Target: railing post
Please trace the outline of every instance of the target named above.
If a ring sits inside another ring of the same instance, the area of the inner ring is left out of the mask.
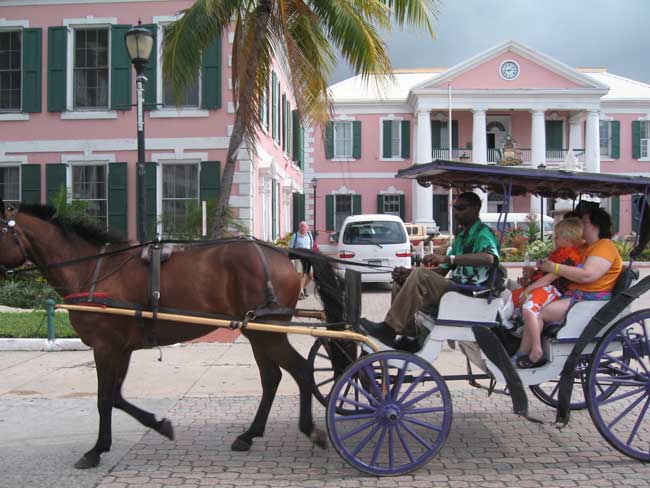
[[[55,308],[54,310],[55,305],[55,301],[51,299],[47,299],[47,318],[48,340],[51,342],[55,340],[54,318]]]

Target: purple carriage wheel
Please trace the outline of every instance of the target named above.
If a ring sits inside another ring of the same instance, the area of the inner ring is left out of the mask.
[[[591,365],[587,377],[587,402],[591,418],[601,434],[613,447],[630,457],[643,461],[650,461],[650,380],[650,310],[645,309],[626,316],[613,325],[599,343],[593,354],[592,364],[598,365],[597,369]],[[616,388],[615,393],[607,398],[603,398],[600,392],[612,386]]]
[[[449,392],[444,380],[431,364],[419,357],[412,354],[398,351],[386,351],[364,356],[351,365],[339,378],[332,389],[327,409],[327,426],[331,442],[339,454],[351,465],[364,472],[378,476],[393,476],[406,474],[419,468],[437,454],[444,444],[450,432],[452,419],[452,404]],[[340,413],[340,403],[360,408],[360,413]]]
[[[327,407],[331,391],[336,381],[347,368],[351,364],[362,354],[361,347],[354,342],[317,338],[309,351],[308,360],[312,367],[314,379],[314,396],[323,406]],[[357,405],[349,405],[339,402],[337,408],[340,413],[359,413],[361,408]],[[349,385],[348,389],[353,388]]]

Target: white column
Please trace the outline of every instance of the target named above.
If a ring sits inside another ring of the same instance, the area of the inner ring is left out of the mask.
[[[472,159],[473,163],[482,164],[487,164],[487,145],[486,122],[486,109],[473,109],[472,155]],[[481,212],[487,212],[488,210],[487,193],[480,190],[474,190],[481,197],[482,203]]]
[[[585,140],[585,171],[599,173],[600,171],[600,145],[599,122],[599,111],[595,110],[592,110],[587,113]]]
[[[546,151],[545,118],[545,114],[543,110],[533,110],[532,113],[531,136],[531,162],[534,167],[546,162]],[[531,195],[530,203],[531,209],[530,208],[531,213],[539,213],[541,209],[541,203],[540,198],[534,195]]]
[[[432,158],[431,123],[429,110],[421,110],[417,112],[417,125],[416,144],[415,163],[422,164],[431,162]],[[433,221],[433,195],[431,187],[425,188],[421,186],[414,180],[412,184],[413,196],[413,222],[420,223],[429,223]]]
[[[582,136],[582,125],[583,119],[582,115],[577,115],[569,119],[569,148],[574,150],[577,149],[583,149]]]

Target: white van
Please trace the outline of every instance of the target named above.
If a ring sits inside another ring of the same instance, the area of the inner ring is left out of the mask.
[[[506,231],[513,229],[526,230],[528,221],[527,217],[531,214],[525,213],[507,213]],[[483,223],[487,225],[492,229],[497,230],[497,224],[500,214],[498,213],[481,213],[479,217]],[[554,220],[551,216],[544,215],[543,220],[543,231],[545,236],[548,236],[552,234],[554,225]],[[537,218],[538,224],[540,219],[540,214],[535,214]]]
[[[391,270],[396,266],[411,267],[411,252],[410,243],[404,223],[399,217],[385,214],[366,214],[350,216],[346,218],[339,232],[331,237],[337,244],[337,255],[339,259],[382,265],[382,269],[375,269],[359,266],[339,264],[339,272],[343,274],[347,268],[362,272],[362,282],[391,282]]]

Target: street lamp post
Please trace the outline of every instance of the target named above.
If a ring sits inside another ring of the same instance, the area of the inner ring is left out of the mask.
[[[144,75],[144,71],[153,47],[153,34],[148,30],[142,27],[140,20],[138,26],[131,28],[125,35],[125,43],[132,63],[136,72],[137,120],[137,163],[139,179],[138,210],[139,210],[138,229],[138,237],[141,242],[145,242],[147,237],[144,223],[145,219],[145,143],[143,110],[144,88],[144,83],[148,80]]]
[[[317,233],[317,222],[316,218],[317,212],[317,205],[316,207],[317,199],[317,188],[318,178],[314,177],[311,181],[313,188],[313,194],[314,192],[313,199],[314,214],[313,219],[313,230],[316,235]]]

